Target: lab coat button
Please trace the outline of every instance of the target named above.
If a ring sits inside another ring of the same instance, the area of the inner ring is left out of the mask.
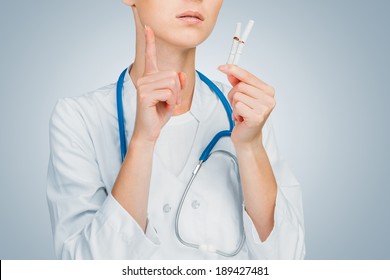
[[[194,209],[198,209],[200,206],[200,202],[196,200],[195,199],[192,203],[192,208]]]
[[[171,208],[172,207],[168,204],[165,204],[163,207],[163,211],[166,213],[170,212]]]

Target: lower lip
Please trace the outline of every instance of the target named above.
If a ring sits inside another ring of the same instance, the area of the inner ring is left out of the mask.
[[[202,22],[203,21],[198,18],[192,17],[179,17],[178,19],[188,24],[198,24]]]

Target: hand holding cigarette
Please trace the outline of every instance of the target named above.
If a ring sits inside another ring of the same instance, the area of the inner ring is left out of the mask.
[[[237,23],[233,43],[227,64],[219,67],[218,69],[227,75],[229,81],[233,87],[227,96],[233,109],[233,119],[236,123],[231,136],[233,142],[236,148],[247,147],[257,147],[262,144],[262,129],[265,123],[275,106],[275,92],[274,88],[270,86],[254,75],[238,66],[239,61],[245,44],[254,25],[254,21],[250,20],[241,38],[240,34],[241,28],[241,23]]]

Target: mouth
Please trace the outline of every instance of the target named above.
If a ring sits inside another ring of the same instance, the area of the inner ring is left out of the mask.
[[[176,16],[176,18],[177,18],[184,21],[188,23],[199,23],[204,21],[205,20],[204,16],[200,13],[195,11],[188,11],[186,12],[185,12]]]

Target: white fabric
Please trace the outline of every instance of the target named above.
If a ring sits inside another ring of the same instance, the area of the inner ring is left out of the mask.
[[[155,152],[161,161],[165,168],[170,170],[175,176],[179,176],[184,167],[185,163],[187,162],[198,126],[198,122],[190,112],[184,113],[186,114],[171,117],[167,124],[162,129],[155,146]]]
[[[111,195],[111,190],[121,165],[116,106],[116,84],[112,84],[83,96],[59,100],[53,112],[50,124],[50,145],[51,151],[49,163],[47,195],[57,258],[66,259],[225,259],[219,255],[186,247],[179,242],[174,233],[174,219],[181,196],[202,151],[216,133],[229,127],[223,106],[213,92],[197,77],[191,111],[198,124],[193,140],[181,171],[178,176],[166,168],[156,150],[153,162],[146,233],[144,233],[132,217]],[[187,196],[179,221],[181,234],[184,240],[206,246],[228,251],[234,249],[239,239],[240,223],[244,228],[246,241],[241,251],[234,259],[302,259],[305,254],[303,217],[300,186],[279,153],[271,124],[268,120],[263,130],[263,141],[277,180],[278,188],[275,212],[275,227],[266,241],[261,242],[252,221],[243,207],[242,194],[237,180],[238,170],[230,159],[220,154],[213,155],[204,165]],[[123,95],[127,141],[130,141],[134,126],[136,107],[136,92],[128,73],[125,79]],[[230,138],[225,138],[215,147],[236,154]],[[218,85],[226,95],[230,88],[218,83]]]

